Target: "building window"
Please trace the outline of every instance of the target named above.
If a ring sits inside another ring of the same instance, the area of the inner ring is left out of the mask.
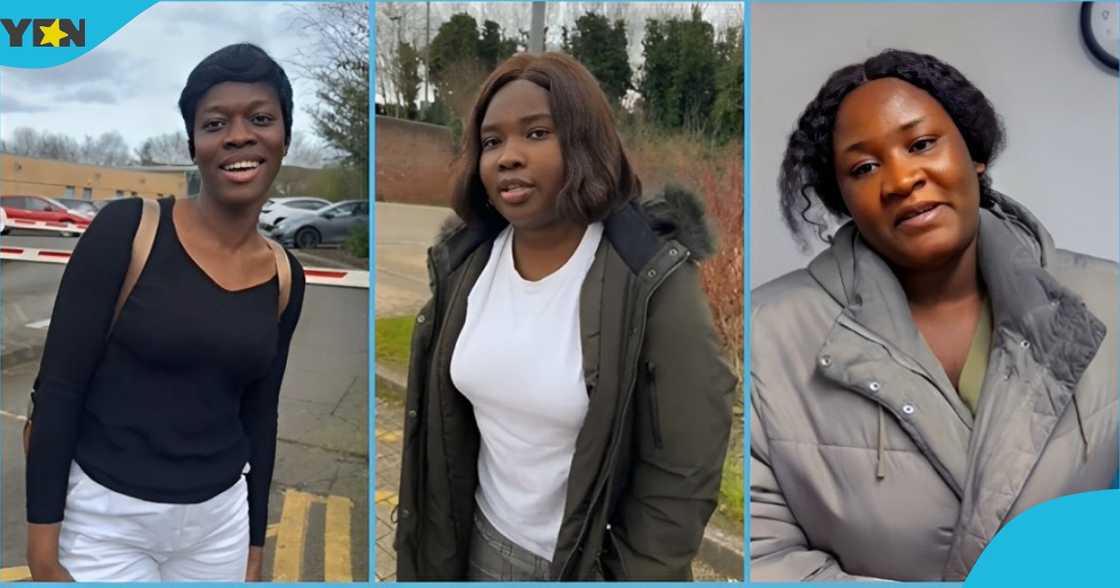
[[[115,193],[115,197],[118,198],[122,198],[126,195],[125,194],[123,190],[116,190]]]
[[[131,191],[131,196],[133,197],[137,197],[139,196],[137,192],[133,191],[132,193]]]
[[[65,198],[74,198],[75,191],[76,187],[68,184],[65,188],[64,195]]]
[[[92,187],[84,187],[82,191],[82,199],[87,201],[92,200]]]

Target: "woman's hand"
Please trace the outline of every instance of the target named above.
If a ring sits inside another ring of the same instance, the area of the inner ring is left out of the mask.
[[[245,582],[258,582],[262,581],[261,577],[262,573],[263,557],[263,547],[259,546],[250,546],[248,556]]]
[[[58,556],[58,542],[61,524],[36,524],[28,523],[27,560],[33,581],[74,582],[73,578],[65,568],[60,564]]]

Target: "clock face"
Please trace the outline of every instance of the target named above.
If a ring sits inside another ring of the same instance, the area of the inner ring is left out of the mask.
[[[1114,1],[1110,2],[1084,2],[1081,11],[1081,26],[1086,45],[1092,54],[1104,64],[1112,69],[1117,69],[1120,56],[1120,3]]]

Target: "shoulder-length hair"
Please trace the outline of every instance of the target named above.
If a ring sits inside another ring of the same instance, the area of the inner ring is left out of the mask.
[[[505,85],[516,80],[528,80],[548,91],[550,111],[555,122],[564,160],[565,178],[556,203],[558,215],[564,219],[583,224],[601,220],[624,203],[641,196],[641,184],[622,146],[607,99],[593,75],[579,62],[561,53],[520,53],[501,63],[484,82],[465,125],[452,188],[452,204],[456,213],[468,224],[502,225],[506,222],[490,204],[479,174],[480,127],[492,98]]]

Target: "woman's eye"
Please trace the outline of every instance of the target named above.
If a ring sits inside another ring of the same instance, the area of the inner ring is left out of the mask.
[[[910,148],[910,152],[918,153],[930,150],[936,141],[936,138],[926,137],[919,139],[912,144]]]
[[[853,177],[860,177],[869,173],[874,169],[874,164],[870,162],[866,162],[855,167],[850,172]]]
[[[546,129],[534,129],[529,132],[528,136],[532,139],[542,139],[549,135],[550,131]]]
[[[251,120],[254,124],[261,125],[266,125],[271,123],[274,119],[271,115],[265,114],[258,114],[253,116]]]
[[[485,150],[497,145],[498,140],[492,137],[488,137],[481,140],[481,147]]]
[[[207,131],[213,131],[219,129],[224,125],[224,121],[218,120],[208,120],[203,123],[202,128]]]

